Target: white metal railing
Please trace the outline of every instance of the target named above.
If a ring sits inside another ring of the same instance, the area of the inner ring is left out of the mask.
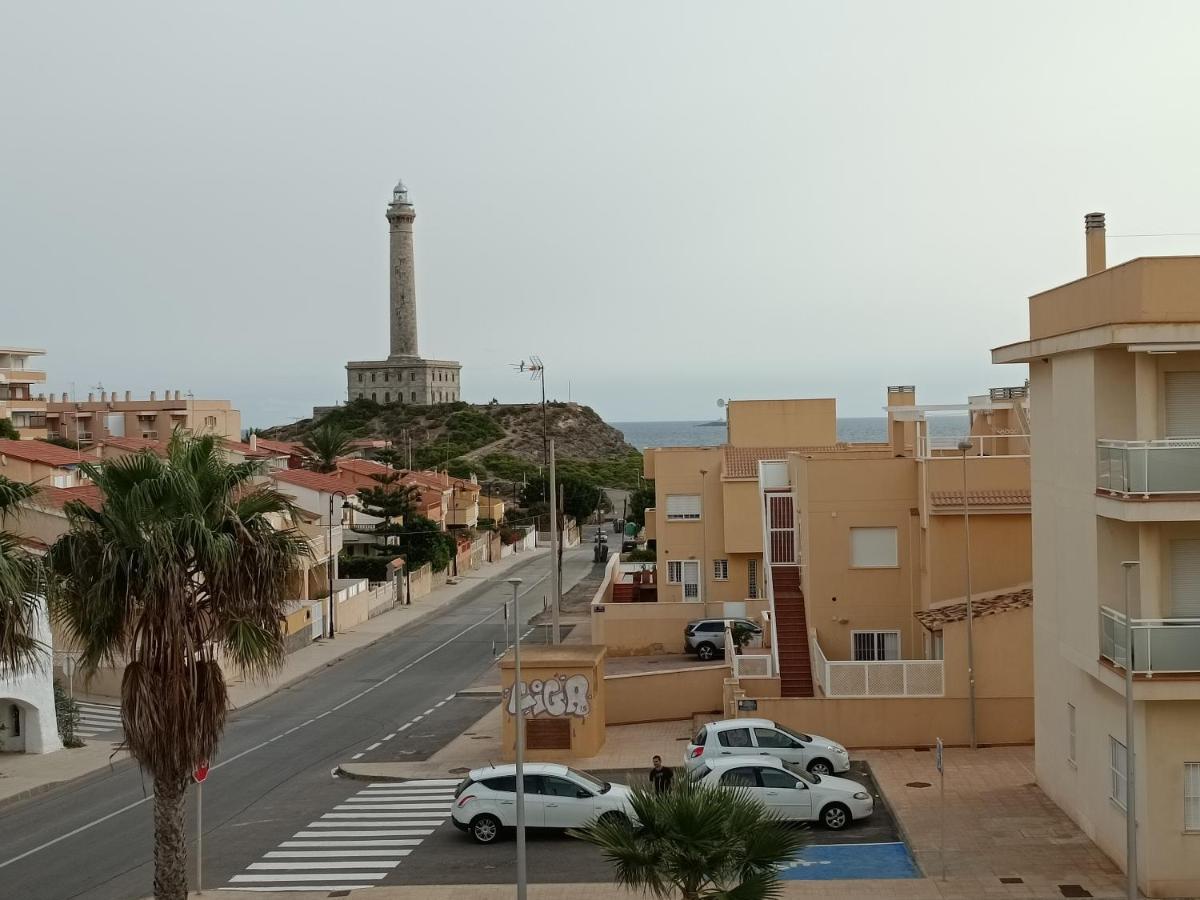
[[[1148,496],[1167,493],[1177,494],[1200,493],[1200,438],[1172,438],[1156,440],[1136,441],[1097,440],[1097,489],[1114,494]]]
[[[918,697],[939,697],[944,695],[944,663],[940,660],[848,661],[831,661],[826,658],[814,633],[809,636],[814,674],[826,697],[837,698]]]
[[[1200,618],[1146,619],[1135,618],[1131,621],[1133,650],[1132,669],[1137,674],[1200,673]],[[1103,605],[1100,609],[1100,655],[1117,666],[1125,668],[1128,655],[1125,615]]]
[[[970,440],[972,445],[967,455],[979,457],[1002,457],[1006,456],[1023,457],[1029,456],[1029,434],[1025,433],[974,435],[958,437],[931,436],[921,429],[917,435],[916,457],[923,459],[961,454],[958,445],[960,440]]]

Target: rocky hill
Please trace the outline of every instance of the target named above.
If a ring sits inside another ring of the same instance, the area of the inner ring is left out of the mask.
[[[457,474],[472,472],[481,478],[518,479],[525,473],[532,474],[543,460],[543,420],[541,404],[498,404],[474,405],[461,402],[426,406],[382,404],[367,400],[357,400],[314,418],[263,430],[263,436],[283,440],[301,440],[313,429],[327,423],[337,424],[355,437],[391,440],[398,451],[411,446],[414,466],[444,466]],[[625,441],[621,432],[604,422],[592,408],[575,403],[548,402],[546,412],[548,435],[555,440],[557,456],[567,470],[585,468],[607,486],[626,487],[637,480],[641,454]]]

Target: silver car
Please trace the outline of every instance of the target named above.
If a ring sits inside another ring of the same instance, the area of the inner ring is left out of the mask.
[[[753,635],[752,640],[761,641],[762,628],[752,620],[744,618],[714,618],[693,620],[687,623],[684,632],[685,650],[695,652],[699,659],[708,661],[724,654],[724,632],[727,624],[742,623],[750,629]]]

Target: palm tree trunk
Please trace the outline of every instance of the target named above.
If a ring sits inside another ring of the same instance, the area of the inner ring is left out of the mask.
[[[187,900],[187,851],[184,821],[186,780],[172,777],[156,777],[154,784],[154,900]]]

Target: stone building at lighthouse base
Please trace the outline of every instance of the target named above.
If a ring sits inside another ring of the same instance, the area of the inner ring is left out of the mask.
[[[425,359],[417,357],[398,357],[375,361],[351,361],[346,364],[348,400],[371,399],[381,403],[399,403],[424,405],[456,401],[460,399],[460,363],[456,361]]]

